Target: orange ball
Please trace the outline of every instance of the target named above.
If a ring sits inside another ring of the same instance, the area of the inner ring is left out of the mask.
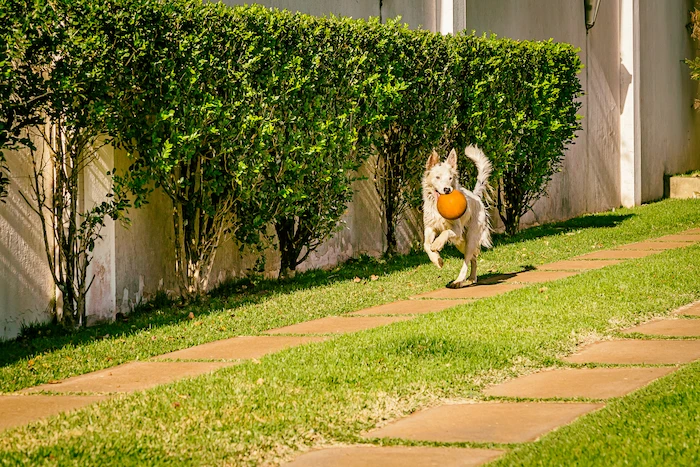
[[[459,190],[455,190],[448,194],[440,195],[437,201],[437,207],[438,211],[442,217],[449,220],[453,220],[457,219],[463,215],[467,208],[467,201],[464,195]]]

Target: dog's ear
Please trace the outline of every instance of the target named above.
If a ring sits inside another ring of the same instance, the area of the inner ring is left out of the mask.
[[[426,166],[426,170],[430,170],[433,167],[439,163],[440,159],[438,154],[437,151],[433,150],[427,161]]]
[[[457,168],[457,154],[454,148],[450,151],[450,152],[446,160],[446,161],[452,168],[456,170]]]

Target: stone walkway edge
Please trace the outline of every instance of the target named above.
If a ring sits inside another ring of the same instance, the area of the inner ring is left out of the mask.
[[[421,314],[437,312],[482,298],[498,295],[533,284],[557,280],[619,263],[626,259],[639,258],[700,242],[700,228],[615,247],[543,265],[534,270],[491,277],[475,286],[456,290],[444,288],[399,301],[357,311],[341,316],[332,316],[266,331],[262,336],[240,336],[204,344],[157,356],[145,362],[133,362],[0,396],[0,411],[4,415],[0,421],[0,430],[6,429],[104,400],[111,394],[137,391],[183,378],[209,373],[244,360],[257,358],[292,347],[326,340],[337,334],[360,331],[411,319]],[[620,339],[593,343],[562,360],[571,364],[592,363],[624,365],[657,364],[675,366],[657,367],[563,368],[526,375],[486,389],[484,395],[497,398],[537,399],[531,402],[494,401],[440,406],[425,410],[363,435],[369,438],[391,438],[439,442],[482,442],[506,444],[528,442],[589,412],[604,407],[603,403],[574,402],[578,398],[597,400],[620,397],[676,370],[679,365],[700,359],[700,340]],[[300,466],[331,465],[346,466],[374,465],[447,466],[480,465],[501,456],[505,450],[357,445],[310,451],[300,455],[289,465]],[[658,319],[621,331],[625,334],[687,338],[700,336],[700,305],[700,304],[696,302],[675,311],[676,319]],[[60,395],[63,393],[86,393],[95,395]],[[563,403],[559,399],[573,399]]]

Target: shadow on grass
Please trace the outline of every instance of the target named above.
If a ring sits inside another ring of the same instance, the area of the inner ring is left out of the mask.
[[[0,367],[47,352],[55,351],[67,346],[78,346],[108,337],[119,338],[139,333],[143,330],[167,326],[188,320],[189,313],[193,311],[198,317],[225,310],[234,310],[244,305],[256,304],[267,300],[270,296],[290,293],[295,291],[325,286],[359,277],[366,280],[380,268],[385,274],[411,269],[429,262],[423,251],[378,260],[367,256],[350,260],[333,270],[312,270],[299,274],[294,278],[281,281],[253,278],[230,281],[219,286],[199,302],[185,305],[161,296],[156,300],[140,306],[127,316],[118,315],[114,323],[105,323],[70,332],[55,324],[28,326],[17,339],[0,343]],[[619,215],[612,213],[585,216],[561,222],[531,228],[512,236],[494,235],[494,246],[504,245],[556,235],[570,231],[591,228],[612,228],[634,215],[629,214]],[[459,257],[460,253],[454,247],[444,249],[444,257]],[[484,281],[495,280],[494,274],[485,274],[479,278]]]
[[[24,328],[18,338],[0,343],[0,367],[7,366],[21,359],[30,358],[43,353],[55,351],[67,346],[79,346],[107,337],[117,339],[138,333],[144,330],[168,326],[187,321],[191,311],[199,318],[225,309],[229,312],[243,306],[260,303],[275,296],[349,280],[356,278],[368,279],[380,269],[386,274],[414,268],[428,261],[423,253],[413,252],[387,259],[377,259],[366,256],[351,260],[332,270],[313,270],[298,274],[294,279],[274,280],[258,278],[247,278],[226,282],[212,290],[209,295],[194,303],[185,304],[160,296],[156,300],[137,306],[133,312],[125,316],[119,313],[115,322],[103,323],[71,332],[56,324],[31,325]]]

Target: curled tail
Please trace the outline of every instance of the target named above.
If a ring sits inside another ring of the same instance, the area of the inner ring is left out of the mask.
[[[492,171],[492,166],[490,162],[483,152],[478,147],[470,145],[465,148],[465,155],[475,163],[478,172],[477,179],[474,189],[472,190],[475,195],[483,199],[484,194],[488,186],[488,179]]]
[[[469,146],[465,148],[465,155],[474,162],[477,168],[477,180],[473,192],[475,195],[485,201],[486,206],[482,213],[483,217],[480,221],[484,226],[481,237],[480,243],[483,247],[492,248],[491,233],[491,225],[488,206],[491,201],[488,180],[492,172],[492,166],[490,162],[483,152],[477,146]]]

